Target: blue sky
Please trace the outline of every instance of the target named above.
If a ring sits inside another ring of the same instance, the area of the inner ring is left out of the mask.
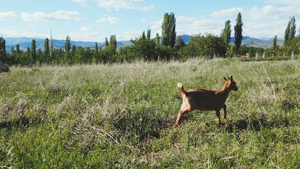
[[[300,0],[206,0],[120,0],[21,0],[6,0],[1,2],[0,15],[0,36],[7,37],[21,37],[50,38],[50,29],[52,29],[53,39],[65,39],[68,34],[72,40],[81,41],[103,42],[105,38],[115,34],[118,41],[128,40],[139,37],[144,30],[151,29],[153,38],[157,32],[161,35],[161,24],[164,13],[174,12],[176,19],[176,30],[178,35],[189,34],[189,35],[210,33],[219,35],[225,24],[226,20],[231,20],[232,37],[238,11],[242,13],[243,27],[243,35],[259,38],[272,38],[276,35],[280,38],[282,38],[290,16],[295,16],[296,20],[296,26],[300,25],[298,21],[300,18]]]

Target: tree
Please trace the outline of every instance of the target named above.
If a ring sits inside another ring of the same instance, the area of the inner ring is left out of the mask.
[[[2,37],[0,37],[0,61],[4,62],[5,64],[6,60],[6,48],[5,44],[6,42],[4,38]]]
[[[117,48],[117,42],[116,35],[112,35],[110,38],[109,46],[110,45],[111,45],[115,47],[115,51]]]
[[[293,16],[290,20],[290,26],[289,41],[291,41],[295,36],[296,30],[295,17]]]
[[[242,26],[243,26],[241,13],[239,12],[236,20],[236,24],[234,28],[235,32],[235,44],[238,51],[239,49],[240,48],[243,36],[242,35]]]
[[[71,44],[69,34],[66,38],[65,45],[65,51],[68,52],[69,52],[71,48]]]
[[[290,17],[287,27],[285,30],[284,37],[284,46],[287,46],[290,41],[295,37],[296,29],[295,19],[294,17]]]
[[[95,42],[95,54],[98,55],[98,51],[99,51],[97,42]]]
[[[194,57],[201,56],[199,57],[204,57],[210,59],[211,59],[216,56],[218,56],[225,57],[226,51],[225,43],[224,43],[223,39],[212,34],[207,34],[204,36],[200,34],[201,35],[195,35],[191,36],[189,43],[188,43],[186,48],[183,49],[187,50],[186,55],[188,55]]]
[[[76,45],[72,45],[71,54],[72,57],[76,56],[75,55],[76,49]]]
[[[147,39],[150,40],[151,36],[151,30],[149,28],[147,31]]]
[[[64,58],[63,62],[66,63],[71,63],[72,59],[71,58],[71,51],[70,53],[71,48],[71,44],[69,34],[67,37],[66,35],[65,47],[65,51]]]
[[[160,47],[160,37],[158,33],[156,33],[156,47]]]
[[[178,50],[181,48],[185,47],[186,45],[184,42],[184,41],[181,36],[177,36],[175,45],[175,49]]]
[[[131,47],[132,53],[136,59],[151,60],[157,60],[157,54],[155,48],[156,48],[156,44],[154,39],[151,39],[150,34],[151,36],[151,31],[149,28],[147,31],[147,37],[146,39],[145,32],[143,32],[140,38],[133,40],[131,40],[132,44],[133,44]]]
[[[49,45],[49,40],[47,37],[44,42],[44,52],[45,62],[48,62],[49,54],[50,56]]]
[[[102,61],[107,62],[114,62],[115,58],[114,58],[116,54],[117,44],[117,42],[116,35],[112,35],[111,37],[110,35],[110,39],[109,43],[107,38],[105,38],[105,47],[103,51],[103,55],[105,56],[102,57]]]
[[[33,63],[36,63],[37,58],[36,47],[36,43],[35,39],[32,39],[31,48],[30,53],[31,51],[31,58],[33,59]]]
[[[290,28],[290,22],[289,20],[286,30],[285,28],[284,41],[284,45],[286,46],[289,40]]]
[[[171,46],[169,47],[174,48],[176,37],[176,21],[175,14],[173,13],[167,14],[169,13],[165,13],[163,20],[162,27],[162,45],[165,46]]]
[[[275,52],[278,48],[277,43],[277,36],[276,34],[273,40],[273,43],[272,48]]]
[[[21,53],[20,46],[18,43],[16,46],[16,53],[19,54]]]
[[[107,37],[105,37],[105,47],[108,47],[109,43]]]
[[[231,36],[231,30],[230,26],[231,28],[230,21],[231,20],[227,20],[225,23],[225,28],[223,29],[222,36],[221,36],[223,39],[224,43],[228,46],[230,44]]]

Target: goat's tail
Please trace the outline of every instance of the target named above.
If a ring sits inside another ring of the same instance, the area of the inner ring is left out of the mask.
[[[182,83],[178,83],[177,86],[179,90],[182,95],[186,95],[183,87]]]

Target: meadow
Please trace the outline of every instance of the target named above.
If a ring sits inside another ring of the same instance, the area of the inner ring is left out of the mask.
[[[242,62],[238,59],[221,59],[205,60],[196,58],[182,62],[178,61],[162,62],[148,62],[138,61],[134,63],[63,66],[43,66],[30,68],[22,67],[11,67],[12,72],[0,74],[0,168],[159,168],[300,168],[300,59],[283,61]],[[221,89],[224,83],[223,76],[232,76],[240,90],[231,92],[226,102],[227,106],[227,119],[221,119],[222,125],[218,126],[216,115],[214,111],[195,111],[183,117],[180,127],[172,128],[182,102],[181,96],[176,83],[181,82],[186,90],[192,88],[200,88],[217,90]]]

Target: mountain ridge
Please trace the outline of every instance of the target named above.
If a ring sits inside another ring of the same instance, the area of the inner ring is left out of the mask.
[[[40,38],[20,37],[7,37],[5,38],[4,38],[6,42],[6,50],[7,52],[11,52],[11,47],[14,47],[15,50],[17,44],[21,45],[20,46],[20,50],[24,50],[23,51],[27,50],[27,47],[31,47],[32,38],[36,40],[36,45],[37,49],[44,49],[44,41],[45,39]],[[273,43],[273,39],[263,39],[253,38],[248,36],[244,36],[242,41],[242,45],[258,47],[267,48],[271,47]],[[95,47],[95,43],[97,43],[98,47],[105,47],[104,42],[100,42],[82,41],[75,41],[71,40],[71,44],[76,46],[79,47],[79,46],[86,47],[94,48]],[[64,48],[65,42],[65,40],[61,40],[53,39],[53,45],[55,49]],[[126,41],[119,41],[117,44],[118,47],[123,46],[130,46],[131,44],[130,40]],[[180,35],[184,42],[187,44],[191,36],[189,35],[183,34],[185,35]],[[283,44],[283,40],[277,40],[277,45],[281,45]],[[234,37],[232,37],[230,43],[234,45]]]

